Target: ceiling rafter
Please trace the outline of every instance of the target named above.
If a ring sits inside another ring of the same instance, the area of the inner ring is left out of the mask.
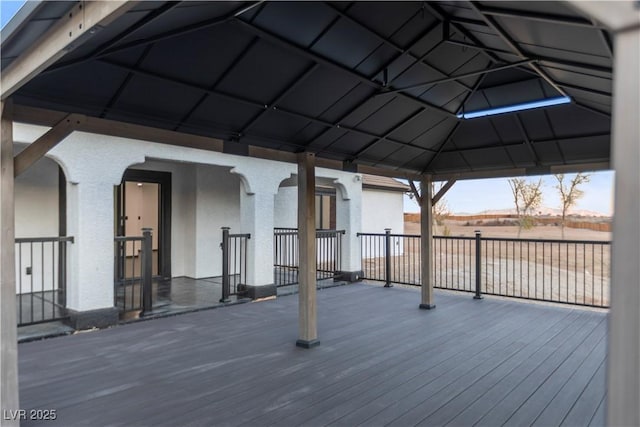
[[[88,54],[79,58],[61,63],[53,66],[43,72],[45,74],[50,72],[63,70],[71,66],[81,64],[98,57],[121,41],[130,36],[154,21],[163,16],[168,12],[172,10],[182,2],[177,1],[175,2],[170,2],[159,8],[151,11],[133,26],[130,27],[125,30],[112,39],[104,43]]]
[[[269,105],[265,105],[265,109],[253,117],[240,131],[240,136],[246,132],[250,128],[262,117],[269,111],[269,107],[277,107],[280,102],[296,88],[319,67],[319,63],[315,63],[309,67],[294,80],[294,82],[282,91],[271,101]],[[337,15],[312,41],[308,47],[311,48],[332,28],[333,28],[341,18]],[[348,10],[352,5],[352,4],[347,7]]]
[[[443,23],[447,22],[459,32],[466,38],[470,40],[474,44],[479,46],[483,44],[469,31],[464,27],[452,21],[453,17],[449,16],[440,6],[432,2],[424,2],[425,7],[429,9],[433,15]],[[482,50],[481,52],[494,63],[500,63],[505,62],[491,52],[486,50]]]
[[[504,145],[504,141],[492,117],[488,116],[489,122],[491,127],[496,135],[500,144],[500,147],[503,148],[505,153],[511,162],[513,167],[517,167],[517,166],[510,153],[508,149]],[[484,98],[488,105],[491,105],[489,100],[485,92],[482,92],[482,97]]]
[[[534,139],[536,140],[530,139],[530,142],[534,148],[536,143],[546,143],[560,141],[565,142],[575,140],[579,140],[584,138],[607,137],[611,134],[607,133],[590,133],[592,134],[566,136],[558,138],[557,137]],[[485,144],[478,146],[466,148],[460,148],[456,150],[443,150],[442,153],[454,153],[459,151],[464,152],[469,152],[478,150],[493,149],[505,147],[518,147],[526,144],[526,140],[521,142],[505,143],[503,146],[496,143]]]
[[[134,68],[128,65],[109,60],[103,59],[99,62],[126,70],[130,70],[132,73],[165,81],[188,88],[204,92],[219,98],[244,104],[259,109],[263,109],[265,105],[259,102],[205,87],[189,82],[138,68]],[[381,138],[381,136],[376,134],[352,127],[342,125],[328,122],[317,118],[285,109],[271,106],[271,110],[279,112],[286,115],[315,123],[327,127],[342,129],[346,131],[372,138]],[[385,140],[402,145],[406,145],[405,142],[389,138],[384,138]],[[236,139],[240,136],[237,131],[231,132]],[[425,151],[429,151],[429,149],[419,147]]]
[[[474,11],[476,11],[481,17],[496,33],[510,49],[516,53],[521,59],[528,59],[528,55],[519,47],[516,41],[512,39],[510,35],[499,25],[493,17],[483,14],[476,1],[470,1],[469,3]],[[529,66],[540,75],[540,77],[549,83],[557,92],[563,96],[568,96],[567,92],[557,85],[553,79],[535,63],[530,63]]]
[[[425,62],[426,57],[420,59],[410,52],[390,40],[351,16],[345,11],[343,11],[332,5],[325,2],[325,4],[333,10],[333,11],[365,31],[376,38],[382,43],[395,50],[400,53],[403,53],[414,60],[418,60],[420,64],[429,68],[446,77],[449,77],[449,75],[437,67],[429,63]],[[470,87],[460,82],[455,81],[456,84],[464,88],[465,90],[470,91]]]
[[[100,118],[104,118],[108,110],[112,108],[116,103],[134,76],[132,72],[127,72],[125,79],[121,83],[102,111],[99,116]],[[143,61],[147,57],[153,46],[152,44],[147,46],[137,60],[134,66],[137,67],[141,66]]]
[[[410,46],[405,49],[405,51],[409,51],[425,37],[438,27],[440,23],[436,25],[432,26],[425,32],[424,32],[411,42]],[[379,94],[374,93],[342,116],[339,121],[343,121],[369,101]],[[406,72],[419,62],[419,58],[416,58],[412,63],[394,77],[389,83],[392,83],[399,78]],[[431,128],[429,128],[412,139],[408,144],[416,145],[413,143]],[[438,47],[443,41],[438,42],[422,56],[425,56]],[[464,66],[475,58],[475,56],[459,66],[456,70]],[[328,132],[328,130],[312,140],[312,142],[318,139]],[[393,61],[399,59],[403,54],[399,54]],[[396,127],[399,128],[407,123],[401,123]],[[382,141],[379,139],[371,144],[371,146],[376,143]],[[438,124],[447,119],[444,118],[436,123]],[[376,73],[376,75],[383,70],[386,66]],[[431,89],[428,89],[420,95],[422,95]],[[355,157],[349,161],[356,161]]]
[[[591,20],[589,20],[577,17],[572,17],[553,14],[518,10],[513,10],[499,7],[479,6],[478,8],[482,13],[486,15],[513,18],[517,18],[542,22],[565,25],[575,26],[585,28],[604,28]]]
[[[240,61],[247,56],[256,45],[259,40],[256,36],[249,43],[246,48],[242,49],[240,53],[232,61],[219,76],[210,86],[210,90],[215,90],[220,83],[228,76]],[[210,94],[205,92],[194,105],[179,121],[174,130],[175,131],[181,127],[184,123],[188,121],[195,112],[208,98]]]
[[[610,118],[611,114],[609,113],[584,104],[581,102],[576,101],[575,104],[578,107],[586,111],[590,111],[590,112]]]
[[[437,27],[441,25],[441,22],[437,21],[416,37],[408,46],[404,48],[404,52],[402,52],[395,56],[390,60],[382,66],[374,73],[371,75],[370,79],[374,78],[381,72],[393,65],[393,64],[412,50],[426,37],[432,33]],[[410,66],[416,65],[420,58],[415,58]],[[434,49],[429,49],[428,51],[429,53]],[[395,31],[392,36],[396,34]],[[441,42],[436,45],[439,46]]]
[[[425,110],[418,112],[418,114],[412,115],[395,126],[387,133],[389,134],[393,133],[407,124],[424,111]],[[422,146],[413,143],[424,134],[429,130],[424,131],[410,141],[408,143],[415,147],[419,148]],[[475,55],[457,67],[454,72],[463,67],[467,65],[467,63],[475,59]],[[374,141],[367,146],[366,149],[370,148],[374,145],[383,140],[381,138],[375,141]],[[456,95],[444,105],[447,105],[453,101],[461,95],[459,94]],[[356,161],[362,152],[358,152],[354,158],[349,161]],[[385,157],[385,159],[403,148],[401,147],[391,153]],[[419,96],[423,95],[431,89],[431,87],[420,94]],[[394,80],[400,77],[401,73],[394,78]],[[378,94],[374,94],[369,99],[379,95]],[[438,124],[447,119],[445,118],[438,122]],[[464,102],[468,98],[465,96]],[[460,119],[456,115],[456,120]]]
[[[268,104],[264,106],[264,110],[260,112],[247,122],[239,132],[239,137],[246,133],[248,129],[255,125],[255,123],[274,107],[279,108],[278,104],[288,95],[294,90],[307,78],[320,67],[317,63],[312,65],[295,78],[291,84],[290,84],[282,91]]]
[[[577,90],[596,95],[608,97],[613,97],[612,93],[583,87],[578,85],[571,84],[558,81],[557,84],[567,89],[570,89]]]
[[[410,144],[414,145],[415,141],[422,137],[426,133],[436,126],[443,122],[446,118],[440,121],[439,121],[433,126],[416,136],[409,141]],[[394,132],[398,129],[405,125],[414,118],[413,116],[408,119],[402,122],[395,127],[390,133]],[[398,148],[386,156],[382,159],[378,160],[375,164],[377,165],[381,160],[382,162],[403,148]],[[469,62],[476,58],[474,56],[467,61],[462,64],[458,66],[454,72],[465,66]],[[482,80],[484,79],[484,75],[481,75],[480,79],[476,83],[472,93],[474,93],[477,88]],[[470,95],[471,94],[466,94],[460,105],[462,108]],[[457,99],[461,95],[459,94],[443,105],[447,105]],[[409,162],[405,162],[399,167],[401,167],[414,160],[413,158]],[[371,146],[380,141],[380,140],[372,142]],[[457,116],[456,117],[457,120],[461,120]],[[422,93],[426,93],[429,89]]]
[[[401,91],[413,89],[425,86],[434,86],[454,80],[477,76],[485,74],[521,66],[536,61],[528,59],[513,63],[482,70],[479,70],[458,75],[453,75],[446,78],[434,80],[396,89],[384,90],[381,94],[401,92]]]
[[[421,42],[423,38],[429,35],[440,24],[438,23],[431,26],[414,38],[409,47],[405,48],[405,52],[409,51],[419,43]],[[340,102],[344,99],[349,97],[354,90],[359,87],[361,83],[358,83],[343,95],[321,112],[317,117],[324,115]],[[403,56],[404,56],[404,53],[400,53],[376,70],[369,78],[372,82],[378,74],[389,67]],[[341,123],[354,112],[371,99],[373,98],[373,96],[369,96],[355,107],[345,114],[342,115],[338,122]],[[332,129],[327,129],[308,143],[311,144],[331,130]],[[397,30],[391,36],[395,35],[402,27]],[[414,17],[412,16],[407,22]],[[365,61],[365,57],[361,62]]]
[[[423,113],[427,109],[421,108],[415,112],[406,119],[389,130],[380,138],[371,142],[364,147],[359,150],[354,156],[354,160],[358,160],[356,159],[382,139],[390,137],[393,133],[407,124],[414,120]],[[423,147],[416,146],[413,148],[421,148]],[[409,146],[413,146],[413,144],[406,144]]]
[[[372,81],[367,77],[351,69],[321,55],[315,53],[309,50],[283,38],[269,31],[259,27],[241,19],[237,18],[232,21],[237,23],[248,31],[253,33],[264,39],[281,46],[306,58],[326,66],[336,69],[357,79],[376,90],[379,90],[384,86]],[[401,96],[418,104],[450,116],[454,114],[438,106],[408,94],[400,93]]]
[[[429,160],[426,166],[422,169],[421,173],[424,174],[436,160],[442,152],[444,148],[447,144],[453,137],[459,128],[462,122],[463,121],[459,120],[454,127],[443,140],[433,157]],[[473,91],[468,94],[463,101],[461,105],[463,106],[469,98],[475,94],[486,76],[484,73],[478,80],[474,86]]]
[[[243,6],[236,9],[230,13],[222,17],[213,18],[202,21],[183,27],[157,34],[148,38],[136,40],[116,46],[111,46],[103,50],[97,54],[86,59],[87,60],[104,58],[109,55],[138,47],[143,46],[190,33],[229,22],[235,18],[256,7],[263,4],[264,0],[251,3],[249,6]],[[50,70],[55,71],[77,64],[71,60],[70,62],[60,64],[59,68]],[[84,62],[85,59],[81,59],[77,62]],[[119,37],[115,44],[123,38]]]
[[[514,117],[523,137],[526,144],[529,150],[534,157],[536,166],[541,166],[539,156],[536,151],[534,147],[522,120],[519,114],[517,113],[512,117]]]
[[[612,68],[562,59],[545,56],[534,55],[521,59],[529,59],[552,64],[556,64],[562,66],[573,67],[596,72],[611,74],[613,72]],[[483,51],[487,51],[499,54],[515,56],[519,56],[517,53],[501,49],[492,48],[475,44],[460,41],[451,39],[447,39],[443,42],[451,44]],[[563,70],[577,73],[576,71],[563,69]],[[540,64],[540,66],[549,67],[548,65]],[[529,71],[533,72],[535,71],[529,70]]]

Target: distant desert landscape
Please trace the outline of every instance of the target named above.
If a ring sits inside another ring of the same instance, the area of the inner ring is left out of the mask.
[[[518,232],[517,219],[507,215],[501,218],[494,218],[494,214],[461,216],[457,215],[444,221],[441,225],[435,225],[433,229],[434,235],[445,235],[445,226],[449,236],[474,237],[476,229],[480,231],[483,237],[518,238]],[[564,240],[578,240],[611,241],[611,231],[599,231],[593,229],[579,228],[572,227],[573,224],[593,224],[595,228],[601,227],[603,229],[610,230],[611,217],[577,216],[572,216],[568,218],[564,233]],[[562,239],[562,230],[559,217],[549,216],[542,216],[534,218],[539,222],[534,228],[521,230],[520,239]],[[404,234],[420,234],[419,214],[405,214]],[[485,218],[473,219],[466,218],[476,218],[480,216]],[[501,223],[511,225],[495,225]]]

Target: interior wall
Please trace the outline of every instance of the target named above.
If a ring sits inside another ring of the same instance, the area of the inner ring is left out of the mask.
[[[158,250],[158,233],[159,199],[158,194],[159,188],[159,184],[153,183],[141,183],[129,181],[125,183],[125,236],[141,236],[143,228],[150,228],[153,230],[152,237],[152,246],[153,250]]]

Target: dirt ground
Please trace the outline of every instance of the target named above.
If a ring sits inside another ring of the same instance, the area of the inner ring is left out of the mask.
[[[565,240],[604,242],[600,244],[581,243],[482,241],[481,272],[482,291],[486,293],[542,300],[601,306],[609,306],[610,266],[610,246],[604,243],[610,239],[610,233],[581,229],[565,228]],[[433,277],[435,286],[440,288],[473,291],[475,287],[475,240],[435,239],[433,250]],[[420,250],[419,239],[415,237],[393,237],[392,244],[399,255],[391,257],[392,282],[420,284]],[[484,237],[517,238],[517,226],[466,226],[450,220],[447,224],[451,237],[474,237],[474,230],[479,229]],[[380,249],[366,253],[372,245],[363,245],[363,265],[366,277],[384,280],[384,258],[379,257]],[[560,226],[539,226],[529,230],[523,230],[520,239],[561,239]],[[405,234],[419,234],[419,223],[405,222]],[[442,225],[434,234],[442,234]]]
[[[450,230],[450,236],[470,237],[474,237],[476,230],[480,230],[483,237],[518,238],[518,226],[510,226],[464,225],[464,222],[447,220],[444,225],[434,227],[434,235],[443,235],[445,226]],[[526,239],[562,239],[561,227],[549,225],[541,225],[528,230],[522,230],[519,238]],[[584,229],[569,228],[565,227],[565,240],[578,240],[611,241],[611,232],[602,232]],[[416,222],[405,222],[404,227],[404,234],[420,234],[420,224]]]

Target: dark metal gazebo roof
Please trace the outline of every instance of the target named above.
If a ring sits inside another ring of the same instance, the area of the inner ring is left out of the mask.
[[[239,154],[249,145],[291,152],[314,151],[318,156],[345,162],[345,167],[355,164],[386,167],[398,175],[423,172],[441,174],[524,169],[532,173],[548,171],[552,166],[607,167],[610,156],[612,49],[608,33],[598,24],[559,2],[284,2],[262,3],[210,2],[142,2],[104,28],[95,28],[92,37],[68,53],[14,94],[15,103],[224,139]],[[58,18],[68,12],[75,2],[44,2],[31,5],[2,31],[2,66],[3,70]],[[570,96],[569,104],[472,119],[460,118],[461,113],[561,96]]]

